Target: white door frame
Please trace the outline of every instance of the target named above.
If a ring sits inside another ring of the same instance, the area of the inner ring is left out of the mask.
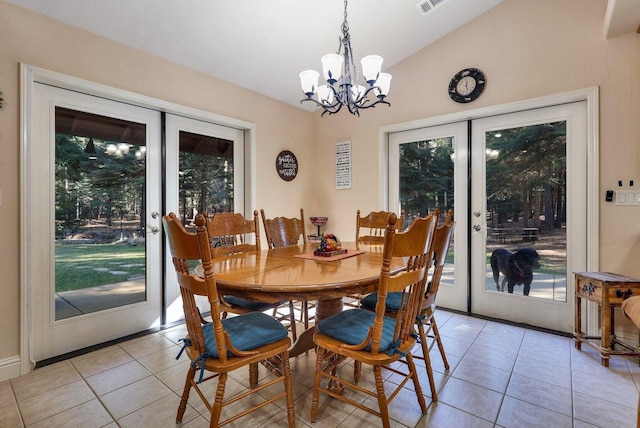
[[[28,174],[26,167],[28,163],[28,149],[32,136],[32,98],[34,82],[38,82],[143,107],[216,123],[241,130],[244,134],[245,168],[245,210],[251,212],[256,208],[256,179],[255,175],[256,161],[256,128],[255,124],[192,108],[77,78],[26,64],[20,64],[20,95],[21,99],[20,126],[21,167],[20,232],[20,294],[21,298],[20,309],[20,375],[25,374],[33,370],[35,362],[33,358],[32,341],[33,322],[31,309],[32,279],[30,274],[31,262],[28,256],[31,252],[29,245],[30,224],[32,220],[29,215]]]
[[[471,110],[408,122],[390,125],[379,128],[379,141],[378,148],[381,171],[379,175],[379,206],[386,210],[389,210],[389,137],[391,133],[404,131],[484,118],[493,116],[582,101],[586,101],[587,115],[587,180],[586,184],[587,192],[587,225],[586,230],[587,238],[587,271],[598,271],[599,255],[599,111],[599,87],[591,87],[538,98]],[[457,212],[456,221],[462,220],[460,216],[465,216],[465,224],[471,224],[471,212],[463,213]]]

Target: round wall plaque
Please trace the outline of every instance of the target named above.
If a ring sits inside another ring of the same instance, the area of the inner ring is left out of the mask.
[[[286,181],[290,181],[294,179],[297,175],[298,171],[298,164],[297,159],[291,151],[286,150],[280,152],[277,157],[276,162],[276,169],[278,174],[282,179]]]

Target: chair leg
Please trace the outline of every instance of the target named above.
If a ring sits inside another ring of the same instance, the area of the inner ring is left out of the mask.
[[[291,299],[289,302],[289,315],[291,327],[292,336],[294,343],[297,339],[297,335],[296,320],[294,308],[294,303]]]
[[[294,405],[292,384],[290,370],[288,349],[281,354],[282,361],[282,365],[284,378],[284,385],[286,394],[288,423],[290,428],[295,428],[295,420]]]
[[[417,373],[417,371],[413,357],[411,353],[407,353],[407,362],[414,385],[415,392],[421,409],[423,414],[426,414],[427,410],[426,404]],[[435,396],[435,389],[432,389],[432,391]],[[428,365],[429,369],[430,369],[430,364]],[[430,382],[431,384],[431,377]]]
[[[425,331],[423,322],[418,322],[417,324],[418,328],[425,365],[430,385],[431,395],[433,401],[438,401],[437,394],[433,372],[430,359],[429,348],[427,341],[428,338]]]
[[[390,428],[390,422],[387,399],[385,394],[383,381],[380,366],[373,366],[373,370],[375,378],[376,391],[380,414],[381,414],[382,424],[383,428]]]
[[[192,382],[196,374],[196,370],[194,368],[190,367],[187,374],[185,384],[179,405],[176,418],[176,424],[181,423],[185,411],[189,396],[190,390],[192,386]]]
[[[308,301],[304,300],[301,302],[302,306],[302,312],[301,316],[303,319],[305,330],[309,328],[309,322],[308,305]]]
[[[359,361],[354,361],[354,384],[357,384],[361,377],[361,371],[362,363]]]
[[[218,427],[218,423],[220,418],[222,407],[222,403],[224,396],[225,387],[228,374],[223,372],[219,374],[218,380],[218,384],[214,401],[213,405],[211,409],[211,413],[210,428]]]
[[[431,315],[431,321],[432,327],[437,344],[443,361],[445,370],[449,370],[449,364],[447,360],[443,345],[440,336],[438,328],[436,323],[435,316]]]
[[[313,394],[310,419],[312,423],[316,422],[317,418],[318,409],[319,403],[319,391],[322,375],[321,375],[323,363],[323,359],[325,351],[321,348],[319,346],[316,350],[317,354],[314,378]]]
[[[258,386],[258,382],[259,372],[258,363],[253,363],[249,365],[249,372],[250,376],[249,379],[250,385],[250,389],[254,389]]]

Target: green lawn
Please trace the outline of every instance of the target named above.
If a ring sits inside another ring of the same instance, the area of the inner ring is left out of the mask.
[[[125,244],[68,244],[55,246],[55,276],[56,292],[73,290],[120,282],[137,277],[143,277],[145,273],[145,246],[132,246]]]

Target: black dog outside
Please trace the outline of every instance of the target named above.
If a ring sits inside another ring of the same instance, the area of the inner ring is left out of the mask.
[[[533,269],[540,268],[539,257],[538,253],[532,248],[524,248],[519,250],[514,253],[504,248],[493,250],[490,260],[493,273],[493,277],[498,291],[504,291],[505,283],[507,286],[507,291],[512,294],[515,285],[524,285],[523,292],[525,296],[529,295],[531,283],[533,279]],[[499,281],[500,273],[504,276],[500,285]]]

